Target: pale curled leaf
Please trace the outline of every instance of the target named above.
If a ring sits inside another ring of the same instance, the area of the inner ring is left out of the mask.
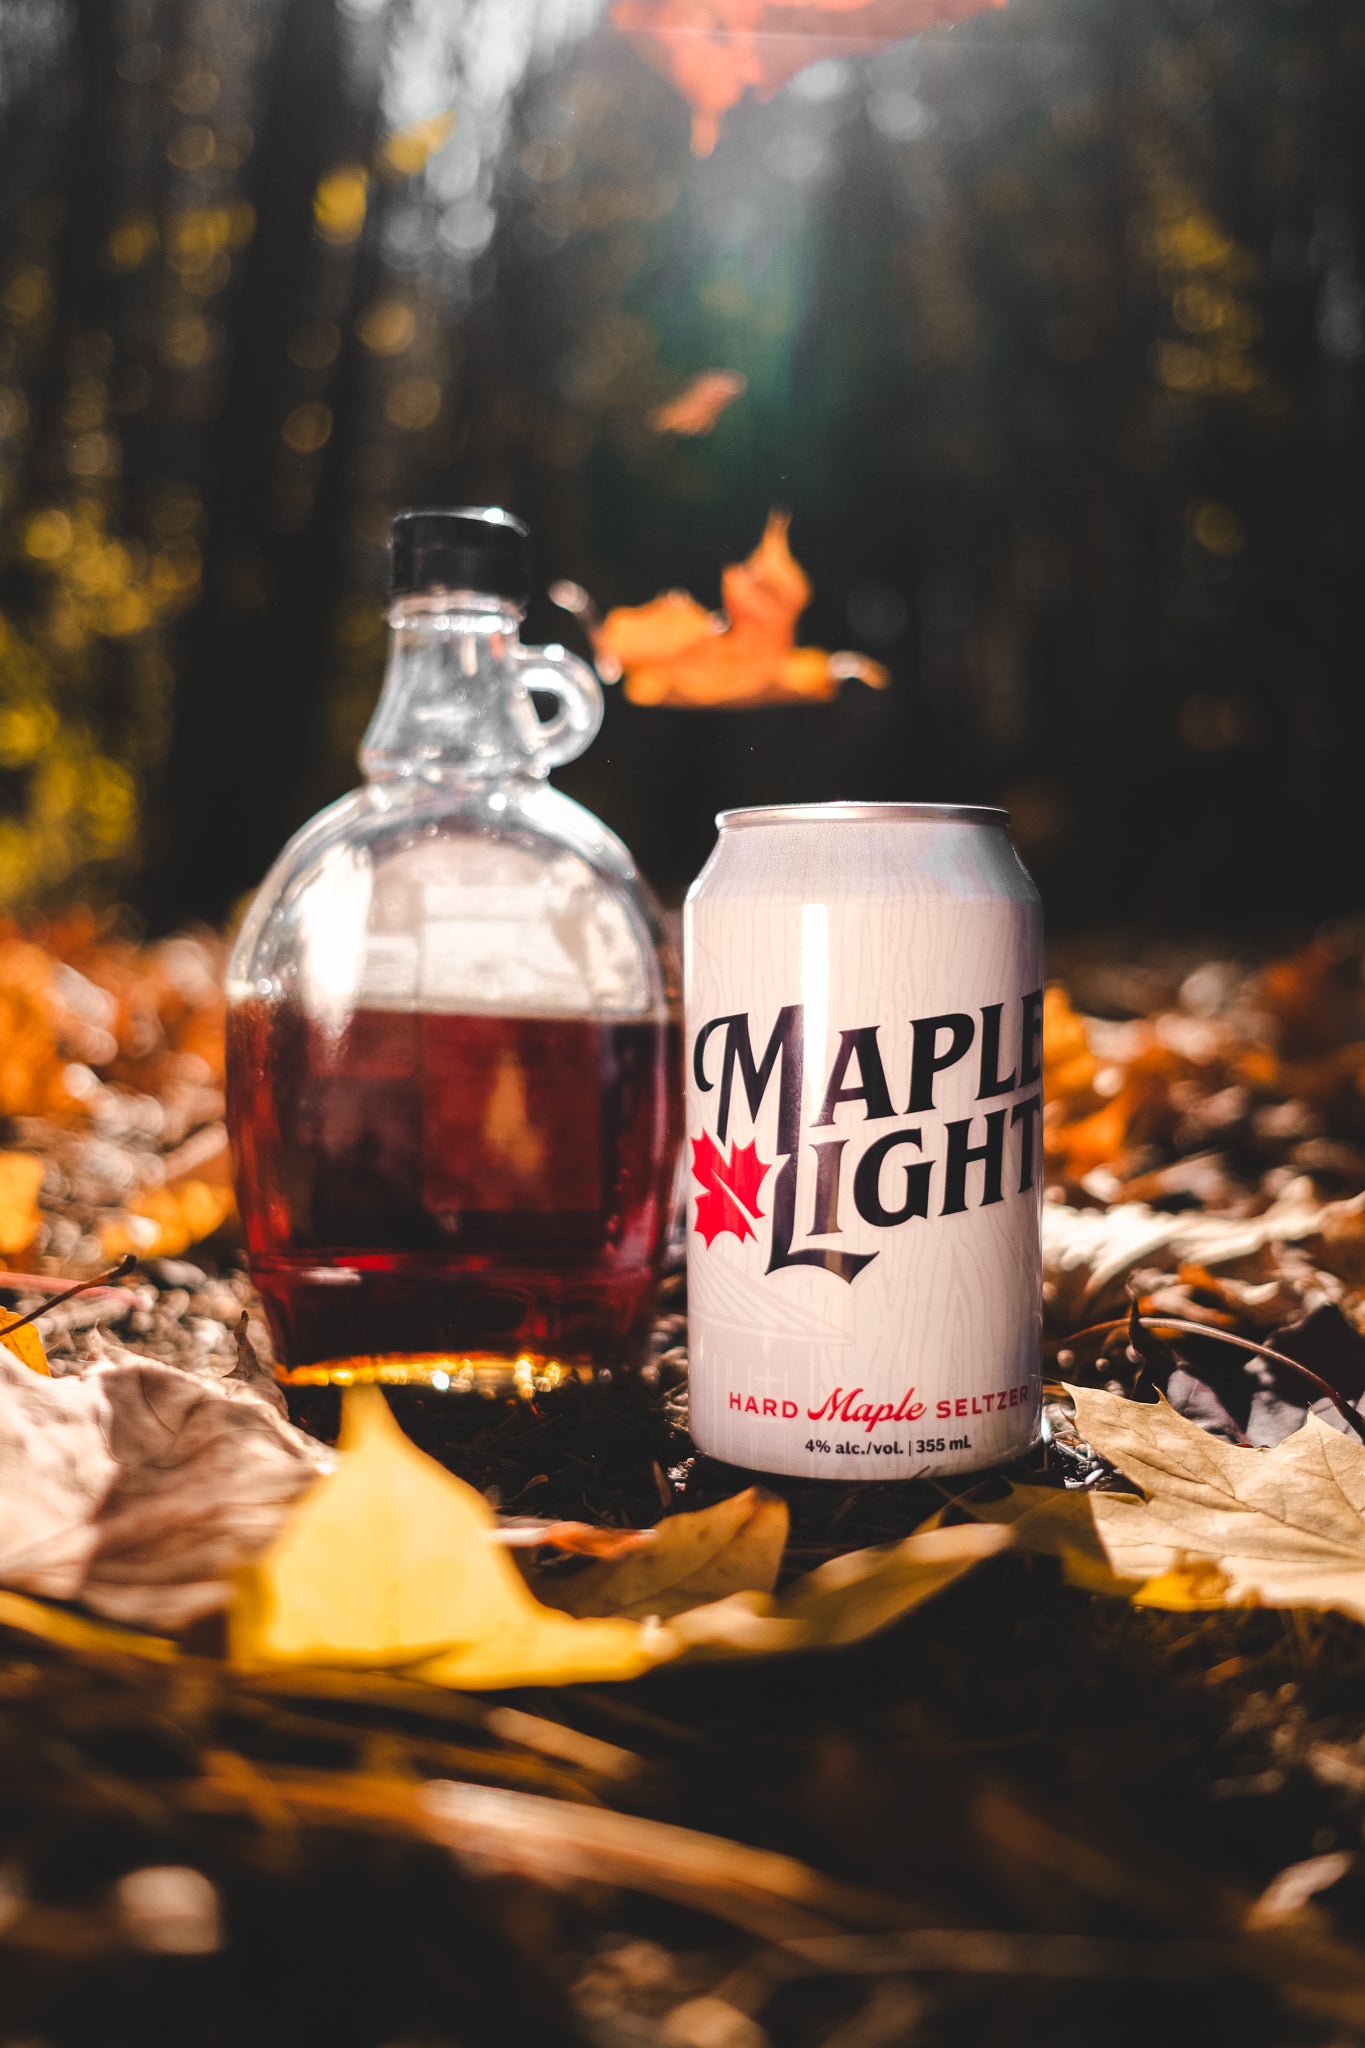
[[[654,1528],[654,1541],[614,1559],[604,1559],[570,1575],[531,1573],[531,1586],[542,1602],[574,1616],[670,1617],[741,1591],[770,1592],[777,1582],[790,1519],[785,1501],[752,1487],[705,1510],[671,1515]]]
[[[1105,1492],[1086,1495],[1109,1564],[1120,1578],[1141,1581],[1143,1603],[1182,1606],[1253,1603],[1340,1609],[1365,1620],[1365,1445],[1309,1416],[1303,1427],[1270,1450],[1233,1446],[1184,1419],[1163,1399],[1150,1406],[1092,1390],[1070,1388],[1079,1429],[1090,1445],[1142,1490],[1143,1499]],[[1195,1569],[1201,1565],[1222,1574],[1221,1587]]]
[[[230,1572],[277,1533],[294,1499],[309,1486],[325,1452],[245,1388],[105,1346],[105,1360],[59,1378],[41,1377],[0,1347],[0,1585],[53,1598],[81,1601],[112,1619],[157,1629],[179,1629],[227,1603]]]
[[[999,1526],[1007,1534],[1010,1547],[1059,1559],[1068,1583],[1092,1591],[1131,1596],[1135,1585],[1118,1577],[1109,1560],[1094,1520],[1091,1493],[1012,1483],[1001,1497],[985,1501],[957,1502],[978,1524]],[[942,1512],[932,1520],[935,1526],[941,1521]]]
[[[846,1553],[796,1580],[774,1599],[747,1593],[678,1617],[664,1627],[678,1645],[676,1653],[694,1658],[773,1654],[841,1648],[876,1634],[943,1591],[982,1560],[1009,1546],[1007,1529],[971,1524],[916,1532],[898,1543]]]
[[[1159,1261],[1173,1268],[1187,1261],[1218,1270],[1249,1260],[1269,1246],[1303,1241],[1321,1228],[1328,1211],[1293,1190],[1257,1218],[1233,1218],[1194,1211],[1162,1212],[1135,1201],[1119,1201],[1102,1210],[1078,1210],[1057,1202],[1044,1204],[1042,1219],[1043,1258],[1050,1313],[1067,1328],[1124,1299],[1123,1282],[1134,1269]]]
[[[809,1647],[827,1648],[847,1645],[874,1634],[939,1593],[980,1562],[1008,1545],[1006,1532],[975,1524],[915,1533],[895,1544],[852,1552],[831,1560],[792,1584],[778,1600],[776,1613],[803,1626]]]

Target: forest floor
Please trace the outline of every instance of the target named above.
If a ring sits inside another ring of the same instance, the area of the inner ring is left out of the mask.
[[[226,2048],[317,2041],[341,2048],[1007,2048],[1198,2039],[1269,2048],[1365,2042],[1365,1628],[1341,1614],[1266,1606],[1171,1613],[1067,1586],[1053,1559],[1010,1552],[989,1560],[875,1640],[835,1653],[661,1670],[631,1683],[467,1696],[396,1683],[285,1696],[201,1653],[168,1665],[0,1633],[0,2048]],[[1305,1390],[1201,1336],[1133,1351],[1125,1331],[1080,1345],[1067,1337],[1130,1302],[1300,1351],[1354,1408],[1365,1391],[1355,1194],[1365,1183],[1365,1005],[1355,933],[1268,969],[1173,959],[1124,968],[1074,961],[1050,1011],[1050,1200],[1076,1235],[1143,1222],[1141,1257],[1065,1242],[1049,1269],[1049,1372],[1149,1396],[1155,1380],[1182,1411],[1238,1443],[1273,1443],[1304,1419]],[[675,1270],[641,1372],[527,1404],[405,1396],[398,1413],[409,1433],[506,1511],[626,1526],[719,1498],[750,1479],[697,1456],[686,1434],[686,1302]],[[232,1252],[150,1261],[125,1343],[171,1362],[222,1349],[250,1291]],[[852,1486],[777,1482],[792,1506],[791,1567],[903,1535],[977,1483]],[[1311,1198],[1329,1220],[1201,1263],[1180,1246],[1190,1218],[1250,1225]],[[1010,1476],[1075,1490],[1114,1482],[1071,1434],[1058,1396],[1048,1440]],[[335,1433],[335,1396],[292,1392],[293,1417],[325,1438]],[[54,1361],[82,1335],[75,1305],[44,1330]]]

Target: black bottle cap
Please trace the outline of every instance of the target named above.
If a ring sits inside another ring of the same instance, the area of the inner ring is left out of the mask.
[[[473,592],[500,597],[524,609],[529,600],[531,584],[529,530],[521,520],[497,506],[407,509],[392,519],[390,593],[394,598],[443,590]]]

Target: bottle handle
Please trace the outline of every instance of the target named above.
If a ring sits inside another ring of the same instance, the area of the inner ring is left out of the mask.
[[[591,743],[601,726],[604,710],[602,691],[595,673],[585,662],[556,645],[518,650],[523,689],[557,696],[561,708],[547,721],[536,720],[535,744],[537,765],[547,770],[579,757]]]

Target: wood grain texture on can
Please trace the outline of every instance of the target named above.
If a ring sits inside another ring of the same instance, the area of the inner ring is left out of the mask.
[[[684,914],[688,1199],[687,1225],[692,1434],[702,1451],[733,1464],[790,1475],[879,1481],[986,1467],[1016,1457],[1037,1438],[1040,1414],[1041,1274],[1041,912],[1038,894],[1008,839],[1005,814],[950,805],[819,805],[725,814],[716,850],[689,895]]]

